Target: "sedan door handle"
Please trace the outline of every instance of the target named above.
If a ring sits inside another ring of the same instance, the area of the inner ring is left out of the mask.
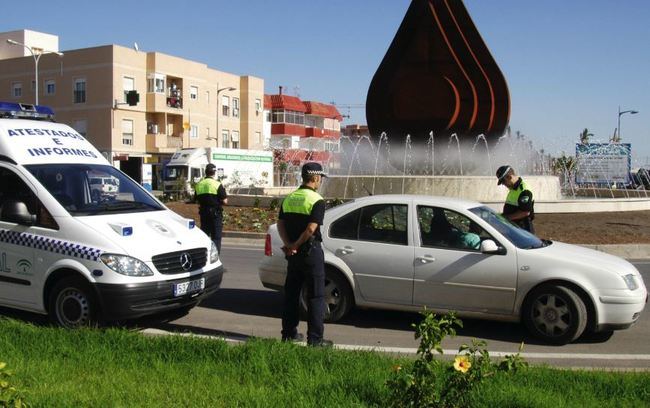
[[[435,261],[435,259],[434,257],[429,255],[425,255],[425,256],[415,258],[418,260],[423,264],[430,263]]]
[[[341,254],[345,255],[350,253],[354,253],[355,251],[354,249],[348,246],[345,247],[337,249],[341,252]]]

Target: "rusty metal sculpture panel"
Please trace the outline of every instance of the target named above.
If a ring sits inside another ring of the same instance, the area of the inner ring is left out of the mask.
[[[372,80],[368,93],[366,104],[367,123],[373,137],[385,131],[390,135],[410,135],[414,142],[427,140],[431,131],[437,137],[448,137],[455,132],[461,139],[474,138],[482,133],[490,140],[503,134],[508,123],[510,108],[509,93],[505,79],[474,24],[461,0],[413,0],[388,50]]]

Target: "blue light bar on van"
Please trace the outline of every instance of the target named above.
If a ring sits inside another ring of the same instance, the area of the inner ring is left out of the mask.
[[[54,113],[52,109],[46,106],[9,102],[0,102],[0,118],[17,118],[28,119],[49,120],[54,121]]]

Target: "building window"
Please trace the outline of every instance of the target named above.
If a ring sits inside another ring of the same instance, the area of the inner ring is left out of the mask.
[[[125,145],[133,145],[133,120],[128,120],[124,119],[123,121],[122,119],[122,144]]]
[[[324,150],[331,152],[338,152],[339,150],[339,143],[331,142],[325,142],[324,145]]]
[[[51,96],[55,95],[56,88],[55,81],[56,80],[46,80],[45,83],[45,95]]]
[[[72,127],[78,132],[81,136],[86,137],[87,133],[87,122],[84,118],[80,120],[75,120]]]
[[[230,102],[230,98],[227,96],[222,96],[222,115],[225,116],[229,116]]]
[[[74,98],[73,103],[85,103],[86,101],[86,80],[84,79],[75,79],[74,82]]]
[[[271,119],[273,123],[289,123],[303,125],[305,124],[305,116],[303,112],[291,111],[277,110],[273,110]]]
[[[198,94],[199,92],[198,87],[194,86],[190,86],[190,99],[197,100],[198,100]]]
[[[272,113],[272,123],[284,123],[284,110],[273,110]]]
[[[265,111],[265,121],[269,123],[271,123],[272,118],[271,115],[271,111]]]
[[[191,125],[190,132],[190,138],[194,139],[198,139],[199,132],[198,125]]]
[[[239,118],[239,99],[233,97],[232,101],[233,105],[233,109],[232,116],[235,118]]]
[[[232,148],[236,148],[235,149],[239,148],[239,131],[234,131],[234,129],[231,133],[231,136]]]
[[[261,114],[262,110],[262,104],[261,99],[256,99],[255,102],[255,109],[256,115],[257,115]]]
[[[149,74],[147,84],[147,92],[154,93],[165,93],[165,75],[154,73],[156,74]]]
[[[123,77],[123,84],[124,102],[126,102],[127,98],[127,92],[135,90],[135,79],[131,77],[125,77],[127,76]]]
[[[16,82],[12,83],[12,95],[15,99],[16,98],[22,97],[22,83],[20,82]]]
[[[229,131],[224,129],[223,131],[222,129],[222,147],[227,148],[231,147],[230,146],[229,133]]]
[[[255,132],[255,136],[257,143],[262,144],[262,136],[261,132]]]

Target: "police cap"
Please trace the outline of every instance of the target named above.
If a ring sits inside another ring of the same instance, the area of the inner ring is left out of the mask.
[[[498,180],[497,185],[499,185],[503,184],[505,178],[510,171],[513,170],[511,166],[507,165],[503,165],[498,168],[496,172],[496,176]]]
[[[303,165],[302,170],[302,176],[315,175],[320,175],[327,178],[327,174],[325,173],[321,164],[314,162],[308,162]]]

